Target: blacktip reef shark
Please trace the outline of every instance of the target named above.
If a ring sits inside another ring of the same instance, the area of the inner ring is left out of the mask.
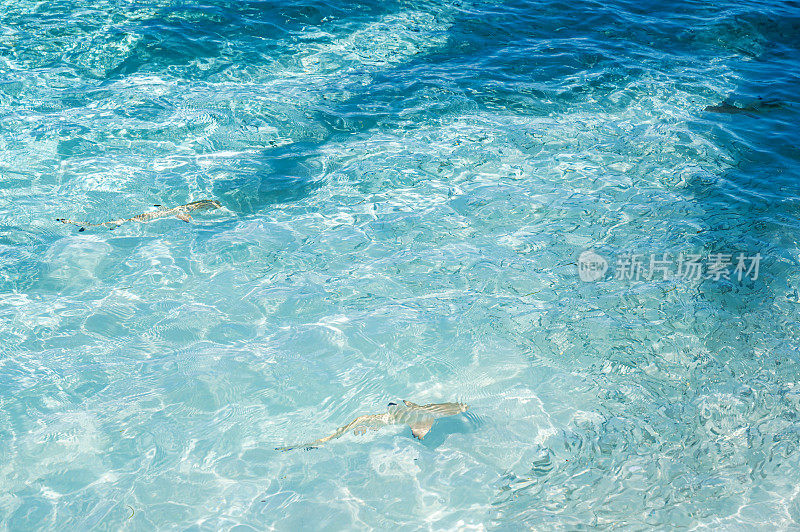
[[[161,208],[157,210],[144,213],[128,218],[99,223],[94,223],[78,222],[61,218],[55,220],[67,224],[71,224],[80,226],[79,232],[84,231],[86,227],[97,227],[109,225],[111,230],[126,222],[146,223],[158,219],[170,217],[174,216],[183,221],[189,223],[192,219],[190,212],[211,210],[220,208],[221,204],[215,200],[203,199],[172,208]],[[159,204],[155,207],[161,207]]]
[[[707,106],[703,111],[723,114],[727,114],[731,115],[736,114],[749,114],[772,109],[777,109],[783,107],[782,103],[775,101],[766,101],[759,97],[758,102],[754,102],[741,107],[734,104],[727,100],[722,101],[720,104],[712,106]]]
[[[329,441],[340,437],[352,430],[355,435],[363,434],[369,429],[376,430],[381,427],[390,425],[407,424],[411,427],[413,436],[420,440],[429,432],[435,419],[459,414],[467,411],[469,406],[463,403],[436,403],[424,405],[420,405],[404,400],[402,405],[395,403],[389,403],[386,414],[366,415],[358,417],[346,425],[342,426],[329,436],[307,443],[275,448],[280,451],[286,451],[303,448],[307,449],[314,448]]]

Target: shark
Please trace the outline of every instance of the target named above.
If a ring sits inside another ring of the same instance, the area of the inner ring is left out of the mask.
[[[760,111],[780,108],[783,106],[780,102],[774,101],[766,101],[761,98],[759,98],[758,102],[751,103],[741,107],[734,104],[727,100],[722,101],[720,104],[706,107],[703,111],[723,114],[727,114],[731,115],[736,114],[743,114],[756,113]]]
[[[456,415],[468,411],[469,405],[457,402],[439,403],[420,405],[403,399],[402,405],[392,402],[388,404],[387,413],[361,416],[339,428],[331,435],[307,443],[275,448],[280,451],[287,451],[295,449],[308,449],[315,448],[329,441],[340,437],[350,431],[357,435],[363,434],[369,429],[376,430],[381,427],[392,425],[405,424],[409,425],[415,438],[422,440],[431,429],[434,421],[438,418]]]
[[[140,214],[130,218],[120,219],[99,223],[95,223],[79,222],[62,218],[58,218],[55,220],[63,223],[76,225],[80,227],[79,232],[84,231],[86,227],[91,227],[110,226],[110,229],[114,229],[118,226],[126,222],[131,222],[146,223],[158,219],[170,217],[174,216],[183,221],[189,223],[192,219],[190,212],[211,210],[220,208],[221,204],[215,200],[203,199],[186,204],[171,208],[165,208]],[[163,207],[160,205],[154,205],[157,207]]]

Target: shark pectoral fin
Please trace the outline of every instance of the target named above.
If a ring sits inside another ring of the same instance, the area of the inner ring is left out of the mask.
[[[403,400],[403,403],[408,407],[417,407],[420,406],[415,403],[405,400]]]
[[[415,438],[422,440],[426,434],[430,431],[434,420],[431,418],[424,420],[409,424],[412,430],[412,433]]]
[[[192,218],[188,213],[180,212],[176,214],[176,217],[181,220],[188,223],[191,222]]]

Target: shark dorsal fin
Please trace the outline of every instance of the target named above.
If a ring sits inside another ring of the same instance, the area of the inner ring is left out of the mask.
[[[403,400],[403,402],[406,406],[410,408],[413,407],[417,407],[421,406],[417,404],[406,400]]]
[[[387,411],[391,414],[397,412],[401,407],[397,403],[391,402],[389,402],[387,407]]]
[[[425,436],[430,430],[434,421],[433,417],[432,417],[412,423],[409,423],[414,437],[422,440]]]

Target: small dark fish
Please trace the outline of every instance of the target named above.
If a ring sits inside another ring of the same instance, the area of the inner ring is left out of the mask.
[[[220,208],[221,204],[218,201],[205,199],[172,208],[153,211],[137,215],[130,218],[114,220],[97,224],[84,222],[78,222],[66,219],[55,219],[63,223],[80,226],[79,232],[84,231],[86,227],[110,226],[110,230],[126,222],[131,222],[146,223],[158,219],[174,216],[183,221],[189,223],[192,219],[189,213],[193,211],[202,211]]]
[[[368,428],[377,429],[383,426],[401,424],[407,424],[411,427],[413,436],[421,441],[431,428],[435,419],[455,415],[464,412],[470,407],[463,403],[439,403],[420,405],[404,400],[402,405],[390,402],[386,413],[382,414],[360,416],[346,425],[341,427],[331,435],[308,443],[276,448],[276,450],[285,451],[304,448],[313,448],[328,441],[339,437],[352,430],[354,434],[364,434]]]

